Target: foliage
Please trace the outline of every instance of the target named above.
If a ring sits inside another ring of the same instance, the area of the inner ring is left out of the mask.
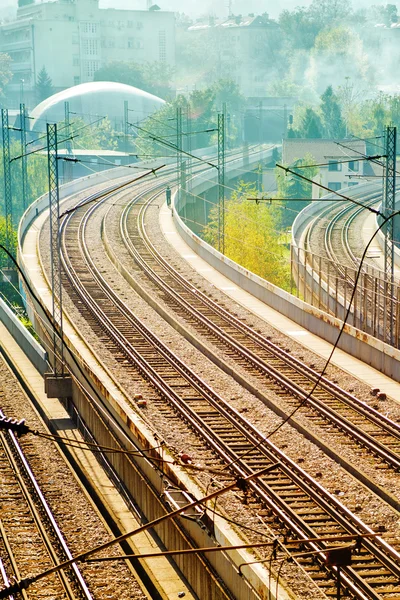
[[[108,118],[104,118],[101,120],[90,125],[80,118],[74,118],[70,124],[70,133],[72,138],[72,146],[82,149],[89,149],[98,150],[102,149],[109,150],[116,150],[118,146],[118,134],[112,127],[110,120]],[[59,124],[61,130],[64,124],[64,123]],[[62,142],[59,147],[66,146]]]
[[[37,102],[39,103],[51,96],[54,92],[51,79],[46,70],[44,65],[38,74],[36,86],[36,90]]]
[[[46,190],[48,185],[47,162],[44,154],[37,153],[27,157],[28,193],[29,198],[28,203],[43,194]],[[12,207],[13,225],[16,227],[20,218],[24,212],[22,188],[22,178],[21,176],[22,160],[16,160],[10,163],[12,187]],[[10,148],[10,154],[11,158],[21,156],[21,147],[19,143],[15,141],[11,141]],[[4,178],[2,149],[0,151],[0,196],[3,196],[3,184]],[[4,208],[2,204],[0,212],[4,215]]]
[[[342,118],[341,109],[336,95],[333,90],[332,86],[329,85],[321,97],[321,105],[320,109],[322,114],[322,119],[325,137],[339,139],[345,137],[346,133],[346,129],[345,124]]]
[[[167,145],[176,145],[176,127],[177,109],[182,108],[183,150],[188,151],[206,147],[216,143],[217,111],[221,111],[223,103],[226,103],[227,111],[227,146],[236,144],[241,138],[240,126],[241,122],[240,113],[244,103],[244,99],[241,95],[238,87],[235,83],[228,80],[223,80],[210,87],[200,90],[196,90],[187,98],[180,94],[175,100],[166,104],[142,124],[137,126],[138,136],[136,141],[138,154],[145,155],[168,155],[175,156],[176,152],[173,148],[167,148]],[[188,132],[193,132],[189,139]],[[157,137],[156,141],[150,138]]]
[[[370,11],[370,18],[377,23],[383,23],[387,26],[390,27],[391,24],[397,22],[399,17],[398,12],[397,6],[394,4],[387,4],[385,5],[375,5],[371,6]]]
[[[293,127],[288,129],[288,137],[295,137],[311,139],[320,138],[322,137],[323,127],[321,119],[317,111],[308,106],[300,106],[295,110]]]
[[[281,168],[276,168],[277,194],[277,198],[282,199],[281,220],[284,227],[290,226],[297,215],[309,202],[312,198],[312,184],[294,175],[287,174]],[[293,171],[298,171],[301,175],[310,180],[315,178],[319,171],[318,167],[315,166],[315,158],[310,154],[306,154],[303,158],[295,161],[290,167]]]
[[[0,245],[7,247],[7,235],[6,220],[4,216],[0,216]],[[13,228],[8,230],[8,236],[10,243],[10,247],[9,249],[14,256],[16,256],[17,244],[17,232],[15,228]],[[2,269],[8,266],[9,260],[7,255],[4,251],[0,250],[0,268]]]
[[[224,225],[225,255],[252,272],[285,289],[290,289],[290,262],[286,259],[284,246],[280,243],[281,235],[279,213],[274,206],[262,202],[258,203],[248,199],[257,197],[258,193],[254,184],[247,184],[242,182],[232,194],[231,198],[225,201],[225,221]],[[214,206],[210,213],[209,222],[204,230],[204,239],[214,247],[218,247],[218,206]]]
[[[13,311],[16,315],[22,324],[36,340],[40,342],[40,340],[33,327],[33,325],[28,316],[26,312],[24,307],[19,303],[14,302],[11,307]]]
[[[323,27],[329,26],[333,22],[338,20],[345,21],[351,13],[351,3],[347,0],[313,0],[310,7],[309,12],[319,24]]]
[[[339,24],[339,26],[327,29],[320,32],[316,38],[314,47],[311,52],[310,62],[310,66],[307,72],[307,76],[315,89],[320,90],[326,89],[334,81],[342,83],[346,77],[351,77],[358,81],[364,81],[369,84],[372,80],[372,72],[360,38],[355,32],[348,27]]]
[[[8,54],[0,53],[0,97],[4,96],[4,89],[7,84],[12,78],[12,72],[10,68],[11,58]]]
[[[94,81],[109,81],[127,84],[163,98],[169,98],[172,93],[172,83],[174,75],[174,69],[168,65],[160,62],[156,62],[140,64],[133,62],[123,62],[115,61],[109,63],[94,73]]]
[[[267,92],[269,96],[274,97],[295,97],[299,95],[301,89],[299,85],[298,85],[288,78],[278,79],[271,82],[267,88]]]

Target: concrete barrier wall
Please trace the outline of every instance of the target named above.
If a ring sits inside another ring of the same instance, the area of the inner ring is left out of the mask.
[[[15,340],[35,367],[40,373],[42,376],[48,369],[47,354],[40,344],[36,340],[2,299],[0,299],[0,319]]]
[[[194,251],[211,265],[237,285],[241,287],[268,305],[314,334],[331,343],[335,343],[343,322],[316,308],[256,275],[224,256],[201,239],[188,228],[180,217],[177,208],[181,209],[180,200],[174,195],[173,202],[174,209],[173,213],[176,226],[181,236]],[[395,380],[400,382],[400,351],[390,346],[352,326],[346,324],[343,333],[339,342],[338,347],[382,372]],[[317,203],[311,203],[299,216],[296,225],[296,236],[307,219],[313,218],[319,208]],[[204,181],[200,182],[202,191],[204,191]],[[373,184],[367,184],[366,188],[372,188]],[[199,193],[193,185],[193,192]]]

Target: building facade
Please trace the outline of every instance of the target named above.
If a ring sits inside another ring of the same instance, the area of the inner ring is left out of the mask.
[[[319,186],[321,185],[335,191],[356,186],[360,183],[368,182],[368,176],[373,182],[377,176],[382,176],[382,167],[370,161],[363,160],[366,155],[366,142],[362,140],[345,140],[317,139],[287,138],[282,141],[282,155],[283,165],[294,166],[298,160],[308,157],[312,157],[314,164],[321,165],[318,173],[314,179],[315,183],[312,187],[312,196],[315,200],[329,192]]]
[[[49,75],[55,92],[83,83],[93,81],[94,74],[99,68],[112,61],[121,61],[142,63],[159,61],[173,67],[175,63],[175,13],[159,10],[155,5],[144,11],[108,9],[99,9],[99,0],[57,0],[53,2],[36,3],[32,0],[19,0],[17,19],[0,27],[0,51],[9,54],[12,59],[13,80],[8,87],[9,102],[16,106],[21,100],[32,106],[36,105],[35,88],[39,71],[44,67]]]
[[[269,81],[268,75],[274,67],[273,62],[274,53],[279,43],[279,25],[265,16],[256,16],[251,14],[247,16],[233,16],[227,20],[218,22],[211,18],[206,22],[199,21],[187,29],[194,36],[202,36],[207,44],[215,50],[215,79],[230,79],[237,83],[242,94],[246,97],[260,98],[266,96],[266,92]]]

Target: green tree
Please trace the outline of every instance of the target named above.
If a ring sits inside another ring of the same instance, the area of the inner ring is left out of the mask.
[[[307,107],[305,113],[304,118],[299,131],[299,137],[310,138],[322,138],[322,125],[321,120],[319,116],[313,108]]]
[[[226,256],[252,272],[285,289],[290,289],[290,262],[284,247],[281,243],[282,235],[279,212],[274,206],[262,202],[256,203],[255,199],[258,193],[254,185],[242,182],[232,194],[231,198],[225,202],[225,212],[224,243]],[[209,224],[203,230],[204,239],[214,247],[218,247],[218,209],[216,205],[210,212]]]
[[[329,138],[340,138],[345,137],[346,131],[345,123],[342,118],[340,106],[337,97],[333,91],[333,87],[329,85],[321,97],[321,105],[320,107],[325,136]]]
[[[396,4],[389,4],[383,5],[372,5],[369,10],[370,19],[376,23],[383,23],[387,26],[390,27],[391,24],[398,21],[398,10]]]
[[[321,25],[312,13],[304,7],[296,7],[293,11],[283,10],[280,14],[279,19],[279,23],[282,33],[284,34],[287,45],[291,50],[296,49],[304,49],[309,50],[313,47],[317,36],[321,29]]]
[[[312,198],[312,183],[293,175],[287,175],[282,169],[277,168],[275,173],[277,185],[277,196],[282,202],[280,219],[281,217],[282,226],[286,228],[292,225],[294,219],[301,210],[307,206]],[[301,159],[296,160],[292,165],[288,165],[292,170],[296,171],[307,179],[313,180],[320,170],[315,165],[315,160],[313,156],[308,153]]]
[[[133,62],[126,62],[114,61],[106,65],[94,73],[94,81],[109,81],[127,84],[147,92],[163,98],[169,98],[172,93],[172,83],[174,75],[174,69],[168,65],[158,62],[140,64]]]
[[[43,66],[38,75],[36,86],[36,90],[37,102],[39,103],[51,96],[54,92],[51,79],[46,70],[44,66]]]
[[[176,118],[178,106],[182,109],[183,150],[189,150],[188,133],[189,128],[192,133],[190,137],[190,146],[192,150],[216,144],[217,140],[217,135],[215,130],[217,126],[217,112],[221,111],[223,102],[227,103],[227,130],[228,138],[227,145],[233,145],[241,140],[241,108],[244,102],[236,84],[228,80],[222,80],[207,88],[200,90],[196,90],[188,97],[180,95],[174,100],[166,104],[159,110],[138,127],[137,150],[140,155],[176,156],[176,150],[167,147],[167,145],[176,145]],[[151,140],[155,136],[158,140]]]
[[[32,201],[44,193],[48,189],[47,176],[47,156],[43,153],[38,153],[27,156],[27,165],[28,185],[29,201]],[[21,160],[15,160],[10,163],[11,175],[12,198],[13,220],[13,224],[16,228],[20,218],[24,211],[22,189],[22,181],[21,172],[22,164]],[[21,146],[18,142],[13,141],[10,146],[10,154],[11,158],[20,156],[21,152]],[[2,152],[0,149],[0,196],[3,196],[4,183],[3,158]],[[4,208],[2,203],[0,211],[4,217]]]
[[[320,32],[316,38],[314,47],[311,52],[310,59],[310,66],[307,74],[310,82],[316,90],[324,90],[334,81],[339,82],[341,84],[349,77],[356,81],[363,81],[369,84],[372,80],[372,71],[360,37],[351,28],[341,25],[335,27],[326,29]]]
[[[10,68],[11,58],[8,54],[0,53],[0,97],[4,97],[4,90],[7,84],[12,78],[12,72]]]
[[[346,21],[352,11],[351,2],[348,0],[313,0],[310,7],[310,14],[314,16],[315,20],[323,26],[330,26],[333,21]]]

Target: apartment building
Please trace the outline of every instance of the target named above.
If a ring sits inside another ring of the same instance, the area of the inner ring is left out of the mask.
[[[216,79],[225,78],[231,79],[237,83],[243,95],[247,97],[260,98],[265,97],[268,84],[268,74],[273,69],[274,53],[278,47],[279,37],[279,25],[264,15],[258,16],[251,14],[246,16],[242,15],[232,16],[228,19],[223,21],[217,21],[211,17],[208,21],[199,21],[187,29],[195,36],[202,36],[206,43],[215,50],[215,67],[214,74]]]
[[[39,3],[34,0],[19,0],[16,21],[0,26],[0,51],[9,54],[12,59],[13,80],[8,88],[8,99],[14,106],[23,100],[30,106],[37,104],[34,92],[38,74],[44,65],[51,79],[55,92],[83,83],[93,81],[94,73],[102,66],[111,61],[121,61],[141,63],[159,61],[173,67],[175,62],[175,13],[160,10],[158,6],[149,4],[149,10],[99,9],[99,0],[59,0]]]

